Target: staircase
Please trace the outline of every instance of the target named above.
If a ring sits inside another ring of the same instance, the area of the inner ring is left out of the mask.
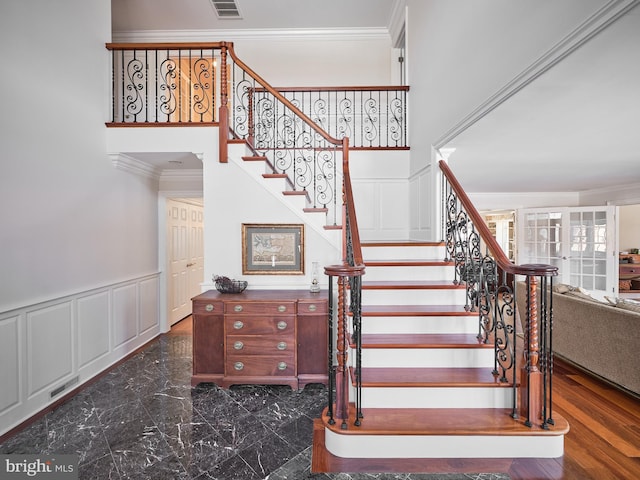
[[[479,324],[478,313],[465,310],[465,287],[453,284],[454,264],[441,260],[447,255],[442,243],[404,242],[362,243],[362,250],[366,271],[362,279],[362,380],[361,396],[362,418],[359,426],[354,425],[356,416],[354,403],[349,404],[349,420],[345,424],[339,419],[332,425],[326,409],[323,418],[325,449],[334,456],[353,459],[510,458],[555,458],[563,455],[564,436],[568,430],[568,423],[556,414],[554,426],[548,429],[535,425],[526,427],[524,420],[512,417],[516,393],[513,382],[500,382],[494,374],[493,344],[478,342]],[[351,381],[354,389],[354,350],[349,350]],[[357,397],[353,389],[349,394],[350,400]]]

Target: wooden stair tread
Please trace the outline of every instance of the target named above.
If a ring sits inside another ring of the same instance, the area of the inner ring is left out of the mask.
[[[477,312],[466,311],[463,305],[363,305],[361,311],[363,317],[366,316],[478,316]]]
[[[305,207],[304,209],[303,207],[303,211],[309,213],[324,213],[328,212],[328,208],[324,208],[320,207],[321,208],[315,207]]]
[[[326,408],[321,418],[325,427],[338,434],[347,435],[436,435],[459,436],[465,435],[480,436],[498,436],[502,435],[515,436],[550,436],[565,435],[569,430],[568,422],[561,415],[554,413],[554,424],[545,429],[536,424],[529,427],[524,424],[525,418],[514,419],[511,415],[511,409],[474,408],[470,409],[446,409],[440,408],[426,409],[412,408],[389,410],[391,409],[364,408],[360,427],[349,421],[344,429],[341,420],[337,419],[335,425],[329,425]],[[355,418],[355,409],[352,403],[349,408],[349,418]]]
[[[385,280],[381,280],[377,281],[362,281],[362,289],[452,289],[457,290],[466,288],[466,285],[456,285],[449,281],[443,280],[393,280],[389,281]]]
[[[263,179],[264,178],[270,178],[279,179],[288,178],[288,176],[287,174],[279,173],[266,173],[262,174]]]
[[[300,195],[308,195],[308,192],[304,190],[288,190],[281,192],[285,195],[293,195],[291,196]]]
[[[443,259],[378,259],[374,260],[365,260],[365,265],[368,267],[404,266],[450,266],[454,265],[454,262],[442,260]]]
[[[267,156],[253,155],[251,156],[242,156],[242,160],[247,161],[267,161]]]
[[[385,240],[383,241],[367,241],[361,242],[361,247],[377,247],[384,246],[382,247],[411,246],[443,246],[446,244],[441,241],[423,241],[401,240]]]
[[[419,368],[393,368],[361,368],[362,387],[488,387],[511,388],[512,384],[500,381],[498,376],[494,375],[491,368],[445,368],[441,367]]]
[[[475,334],[415,334],[362,334],[362,348],[472,348],[493,349],[493,344],[479,342]]]

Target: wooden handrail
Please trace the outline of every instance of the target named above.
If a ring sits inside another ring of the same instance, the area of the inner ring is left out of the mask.
[[[410,87],[405,85],[403,86],[328,86],[320,87],[316,86],[312,87],[272,87],[279,92],[308,92],[319,91],[319,92],[336,91],[409,91]]]
[[[480,237],[485,242],[490,253],[491,253],[500,269],[507,273],[530,276],[540,276],[557,275],[558,268],[550,265],[542,264],[531,264],[517,265],[512,262],[506,255],[491,233],[486,223],[477,210],[447,164],[444,160],[440,160],[439,163],[440,168],[451,187],[470,218]]]
[[[348,138],[345,136],[345,142],[343,146],[343,166],[344,200],[345,208],[349,218],[349,223],[351,238],[351,246],[353,254],[353,267],[360,268],[364,265],[356,213],[350,174],[348,151]],[[343,262],[346,262],[346,258],[343,258]]]
[[[109,50],[178,50],[201,49],[220,49],[226,42],[196,42],[192,43],[107,43],[105,47]]]
[[[279,92],[268,84],[265,80],[238,58],[233,48],[233,42],[221,42],[223,46],[226,46],[229,54],[237,65],[263,87],[267,91],[281,102],[312,128],[317,133],[328,142],[335,145],[342,145],[343,141],[330,136],[306,115],[301,111],[291,102]]]

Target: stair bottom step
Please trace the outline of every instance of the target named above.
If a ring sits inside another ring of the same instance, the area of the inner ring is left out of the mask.
[[[322,419],[325,426],[325,442],[327,450],[335,456],[346,458],[553,458],[561,457],[564,452],[564,437],[569,428],[565,419],[559,416],[554,417],[555,424],[547,430],[537,426],[527,427],[522,419],[516,420],[512,418],[510,409],[483,408],[479,409],[363,409],[363,418],[359,427],[349,423],[342,429],[341,420],[330,426],[325,412]],[[349,418],[354,418],[355,411],[351,405]]]
[[[562,478],[562,475],[550,477],[548,472],[557,472],[559,459],[513,458],[412,458],[343,458],[333,455],[326,449],[325,440],[325,429],[321,419],[314,419],[311,473],[336,473],[343,472],[366,473],[374,473],[376,477],[381,473],[405,474],[414,473],[443,475],[445,471],[447,475],[458,474],[474,474],[473,478],[513,478],[508,475],[515,465],[520,473],[525,469],[529,475],[526,479]],[[480,476],[478,472],[486,472]]]

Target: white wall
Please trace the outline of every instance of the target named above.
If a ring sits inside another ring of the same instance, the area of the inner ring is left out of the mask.
[[[239,58],[274,87],[303,86],[345,86],[390,85],[392,73],[391,56],[391,44],[389,38],[377,37],[366,39],[345,37],[332,39],[324,39],[311,38],[277,39],[263,38],[259,40],[236,40],[233,46]]]
[[[110,40],[110,0],[67,0],[63,2],[7,0],[0,7],[0,43],[5,46],[0,70],[2,115],[0,120],[2,167],[0,178],[0,200],[3,206],[0,233],[0,339],[0,435],[62,395],[51,397],[49,391],[76,379],[75,387],[158,334],[157,181],[115,169],[106,153],[105,126],[109,104],[109,57],[104,44]]]
[[[627,251],[633,248],[640,249],[640,205],[628,205],[619,207],[619,251]]]
[[[339,31],[334,34],[320,33],[314,34],[268,31],[243,32],[219,30],[191,32],[180,31],[168,32],[120,32],[114,41],[121,42],[205,42],[230,41],[234,43],[234,51],[242,61],[274,87],[301,86],[344,86],[389,85],[398,68],[391,55],[392,47],[390,37],[377,31]]]
[[[11,115],[2,115],[2,168],[0,198],[4,207],[1,233],[3,274],[0,280],[0,311],[44,299],[157,271],[156,250],[157,239],[156,200],[157,182],[129,175],[115,169],[106,154],[105,137],[110,73],[108,53],[103,45],[110,39],[110,1],[101,0],[88,3],[78,0],[51,3],[45,0],[26,2],[9,1],[10,9],[4,2],[0,22],[0,37],[3,45],[11,45],[3,54],[2,108]]]
[[[308,288],[311,282],[311,262],[318,261],[321,266],[340,263],[340,232],[336,230],[324,232],[321,227],[315,228],[309,224],[311,214],[306,214],[302,211],[303,203],[296,203],[301,197],[293,199],[291,207],[284,203],[284,196],[281,192],[286,189],[283,179],[264,180],[260,175],[265,172],[263,162],[244,162],[240,157],[249,154],[243,145],[231,145],[229,151],[229,162],[224,164],[217,162],[204,162],[205,252],[205,283],[202,290],[214,289],[212,275],[223,275],[231,278],[247,280],[249,289],[266,288]],[[305,262],[304,275],[245,275],[242,271],[242,223],[273,224],[304,224],[304,252]],[[326,287],[326,276],[321,275],[321,286]]]
[[[444,0],[407,0],[408,11],[407,38],[408,80],[411,87],[410,117],[411,159],[412,176],[423,170],[432,160],[431,150],[446,133],[533,63],[603,4],[603,0],[567,0],[560,2],[554,0],[526,1],[500,0],[475,0],[471,2]],[[424,235],[424,228],[412,223],[411,231]],[[418,221],[422,215],[411,214],[413,221]],[[450,164],[455,175],[455,159]],[[419,197],[418,192],[412,192],[412,197]]]

